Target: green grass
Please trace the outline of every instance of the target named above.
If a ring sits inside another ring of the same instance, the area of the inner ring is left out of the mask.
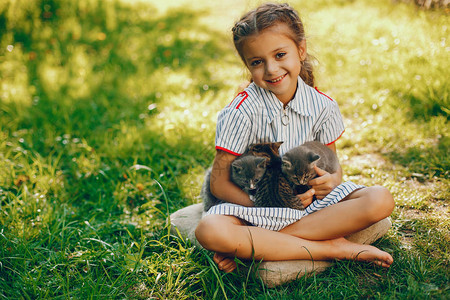
[[[346,133],[337,144],[346,179],[369,185],[381,184],[389,188],[396,198],[397,206],[392,216],[393,227],[377,246],[393,254],[395,262],[389,270],[354,262],[338,262],[323,273],[271,289],[266,288],[255,274],[244,267],[239,273],[225,274],[217,270],[210,253],[194,248],[189,243],[169,234],[167,215],[197,201],[204,170],[213,160],[216,113],[234,97],[235,89],[247,75],[232,47],[229,31],[234,21],[256,2],[227,1],[219,4],[206,1],[72,1],[41,0],[37,1],[2,1],[0,7],[0,44],[0,299],[64,298],[200,299],[435,298],[449,297],[449,145],[449,122],[448,53],[449,17],[444,10],[428,11],[390,1],[292,1],[306,23],[310,51],[319,60],[316,66],[317,86],[338,101],[347,126]]]

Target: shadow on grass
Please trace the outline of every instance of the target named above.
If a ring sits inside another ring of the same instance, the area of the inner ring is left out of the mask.
[[[117,1],[40,1],[7,1],[0,5],[0,26],[8,30],[1,32],[1,50],[0,72],[3,82],[0,104],[0,168],[0,199],[2,232],[0,237],[2,265],[1,295],[12,298],[57,295],[74,295],[83,296],[103,294],[103,288],[115,295],[127,293],[126,287],[134,283],[130,276],[137,280],[133,271],[140,258],[133,253],[145,248],[145,235],[164,224],[167,213],[185,205],[178,178],[192,167],[209,164],[213,154],[213,147],[205,147],[201,132],[194,129],[185,137],[177,136],[182,130],[173,131],[170,142],[158,123],[159,108],[170,105],[171,97],[193,97],[191,103],[222,88],[222,83],[213,80],[212,69],[206,67],[225,55],[222,35],[200,24],[201,12],[180,8],[159,16],[149,4],[128,5]],[[175,77],[181,73],[180,80],[165,90],[166,75]],[[110,277],[100,288],[96,283],[98,278],[105,276]],[[86,259],[94,263],[96,267],[85,266]],[[66,275],[72,282],[64,283]]]
[[[394,164],[404,166],[412,176],[423,182],[435,178],[449,179],[450,162],[448,154],[450,147],[450,138],[448,128],[448,123],[450,116],[450,104],[448,83],[436,79],[431,83],[419,80],[413,87],[393,91],[390,106],[387,111],[383,112],[385,116],[382,123],[384,135],[394,137],[395,143],[390,143],[389,149],[384,147],[384,157],[388,159]],[[434,78],[440,78],[444,72],[434,70]]]
[[[425,147],[422,146],[412,145],[400,152],[395,151],[386,153],[386,157],[396,164],[399,164],[408,168],[412,175],[422,181],[434,177],[449,178],[450,174],[450,162],[448,154],[448,149],[450,149],[450,137],[446,136],[440,137],[435,145],[431,144]]]
[[[414,119],[422,121],[430,121],[431,118],[439,116],[445,117],[448,121],[450,118],[450,109],[449,86],[448,82],[437,82],[441,83],[437,86],[432,86],[423,84],[421,89],[417,89],[416,91],[411,91],[402,97],[410,109],[410,116]]]
[[[171,172],[171,176],[182,174],[192,165],[192,160],[204,146],[184,140],[174,144],[168,143],[158,129],[149,127],[157,111],[156,104],[167,100],[164,91],[158,89],[165,80],[163,74],[180,72],[193,79],[189,87],[191,94],[205,92],[203,88],[205,82],[211,82],[212,72],[204,67],[224,54],[224,49],[221,45],[221,35],[198,23],[198,19],[202,13],[185,9],[173,10],[159,17],[152,6],[144,4],[127,5],[117,1],[56,1],[42,0],[33,2],[7,2],[0,14],[0,21],[6,25],[7,31],[2,37],[2,44],[12,45],[12,50],[1,49],[7,59],[16,60],[27,69],[28,83],[19,87],[29,91],[30,99],[1,99],[0,110],[4,128],[11,134],[20,130],[24,148],[45,157],[51,155],[57,157],[67,180],[67,190],[73,203],[83,199],[85,208],[91,199],[97,204],[98,198],[111,200],[116,182],[106,175],[110,173],[121,173],[120,166],[130,166],[137,162],[150,167],[157,176]],[[111,153],[112,142],[119,135],[131,134],[125,128],[134,128],[134,145],[128,145],[127,151]],[[220,89],[221,83],[213,83],[208,86],[209,92]],[[172,94],[186,93],[182,86],[177,90],[171,90]],[[156,82],[152,74],[161,74],[160,83]],[[168,183],[167,187],[173,192],[175,186]],[[80,160],[90,166],[81,166]],[[10,78],[14,76],[14,70],[7,70],[12,74]],[[181,196],[175,192],[175,197]]]

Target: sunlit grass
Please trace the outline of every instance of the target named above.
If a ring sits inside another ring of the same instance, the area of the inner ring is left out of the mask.
[[[448,227],[449,172],[448,91],[448,16],[441,11],[421,11],[409,5],[380,1],[292,1],[306,24],[309,51],[319,60],[316,69],[318,87],[338,101],[348,127],[337,145],[346,180],[368,185],[381,184],[391,189],[397,203],[389,236],[376,244],[394,255],[396,262],[389,271],[351,262],[339,263],[325,273],[274,289],[266,289],[251,271],[229,274],[219,272],[209,253],[195,249],[187,242],[168,234],[167,217],[171,212],[198,201],[203,172],[213,160],[215,125],[218,111],[234,98],[236,88],[247,75],[231,44],[230,28],[241,14],[262,1],[197,1],[186,6],[187,1],[8,1],[0,3],[0,24],[6,28],[0,35],[0,298],[173,298],[182,299],[205,298],[289,298],[293,293],[311,298],[372,297],[388,298],[441,297],[448,293],[449,234]]]

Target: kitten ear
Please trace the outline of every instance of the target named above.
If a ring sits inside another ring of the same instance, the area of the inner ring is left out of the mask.
[[[256,157],[255,160],[258,167],[266,167],[266,162],[267,164],[268,159],[263,157]]]
[[[236,163],[233,161],[231,165],[232,171],[233,169],[236,173],[240,173],[243,169],[243,167],[237,163]]]
[[[311,164],[313,164],[318,163],[316,162],[320,159],[320,155],[310,152],[308,157]]]
[[[285,159],[282,159],[282,168],[288,170],[292,169],[292,163],[289,161]]]
[[[283,141],[279,142],[277,142],[273,143],[273,145],[274,149],[278,150],[283,143]]]

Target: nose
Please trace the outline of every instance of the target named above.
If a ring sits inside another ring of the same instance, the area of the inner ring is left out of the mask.
[[[278,74],[276,73],[278,70],[278,63],[274,60],[267,60],[265,66],[265,71],[267,75],[269,75]]]

